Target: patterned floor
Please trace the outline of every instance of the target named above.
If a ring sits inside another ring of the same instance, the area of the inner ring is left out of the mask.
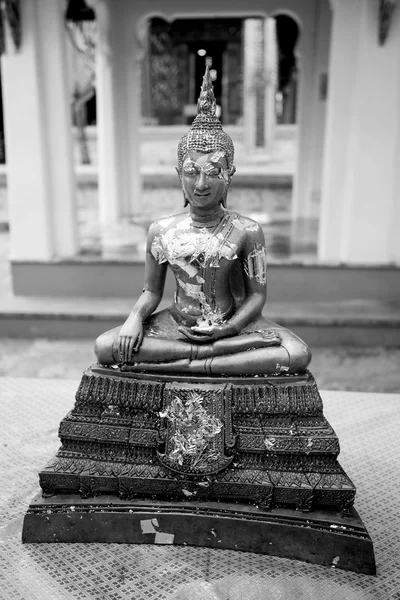
[[[0,598],[6,600],[160,600],[202,600],[400,600],[400,526],[398,492],[400,473],[398,434],[400,423],[400,395],[323,392],[325,414],[341,439],[341,463],[358,488],[356,506],[374,542],[378,573],[377,578],[278,558],[228,551],[186,547],[91,544],[22,545],[20,541],[23,515],[30,500],[37,491],[37,472],[58,448],[57,430],[59,422],[72,406],[77,381],[1,378],[2,422],[0,488]]]

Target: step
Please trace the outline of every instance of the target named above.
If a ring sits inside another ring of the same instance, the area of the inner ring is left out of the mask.
[[[371,300],[354,299],[352,300],[309,302],[272,301],[267,303],[263,313],[265,317],[292,330],[312,347],[345,345],[362,347],[379,346],[400,346],[400,308],[398,304]],[[123,323],[135,301],[127,298],[89,298],[75,297],[53,298],[37,296],[15,296],[11,295],[0,297],[0,337],[66,339],[81,338],[94,339],[103,332]],[[165,308],[171,304],[171,298],[165,298],[159,308]]]

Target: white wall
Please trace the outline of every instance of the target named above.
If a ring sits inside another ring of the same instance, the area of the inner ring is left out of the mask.
[[[400,215],[399,209],[400,159],[400,10],[395,11],[389,38],[384,46],[378,45],[378,16],[377,3],[373,0],[335,0],[334,5],[330,69],[330,82],[325,153],[319,246],[319,256],[322,261],[371,264],[393,263],[400,264],[400,245],[399,241]]]

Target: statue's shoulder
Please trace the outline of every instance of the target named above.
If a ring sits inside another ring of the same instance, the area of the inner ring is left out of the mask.
[[[188,219],[188,213],[179,213],[160,218],[151,224],[149,228],[149,235],[153,236],[156,235],[161,234],[170,229],[174,229],[183,223]]]
[[[232,224],[235,228],[240,230],[246,233],[253,234],[258,234],[263,231],[259,223],[249,217],[240,214],[235,211],[229,211],[231,216],[231,220]]]

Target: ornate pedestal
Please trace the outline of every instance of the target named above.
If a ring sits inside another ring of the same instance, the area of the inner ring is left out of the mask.
[[[355,487],[337,461],[339,443],[335,433],[323,415],[322,401],[312,375],[238,378],[199,378],[131,373],[94,366],[84,374],[76,396],[75,408],[61,421],[59,433],[62,445],[56,456],[39,474],[44,500],[39,498],[31,505],[25,518],[23,537],[24,542],[77,541],[192,544],[244,550],[300,559],[367,573],[375,573],[372,543],[354,508]]]

